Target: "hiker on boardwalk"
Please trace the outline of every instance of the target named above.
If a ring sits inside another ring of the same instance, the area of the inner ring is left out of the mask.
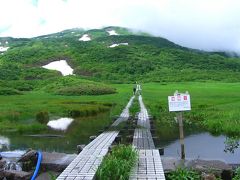
[[[136,93],[137,91],[138,95],[141,95],[141,89],[142,91],[141,86],[140,84],[137,84]]]
[[[133,85],[133,95],[137,94],[136,93],[137,85],[137,81],[136,84]]]

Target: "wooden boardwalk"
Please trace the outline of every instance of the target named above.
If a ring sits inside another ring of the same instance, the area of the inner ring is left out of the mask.
[[[60,175],[57,179],[60,180],[77,180],[84,179],[89,180],[94,178],[96,171],[98,167],[101,163],[104,156],[107,154],[109,146],[110,146],[118,134],[118,132],[116,131],[111,131],[109,132],[105,132],[101,134],[84,148],[83,150],[70,164]]]
[[[138,115],[138,120],[137,125],[141,127],[139,127],[135,129],[133,139],[133,146],[138,150],[139,158],[138,156],[138,161],[136,165],[132,170],[130,177],[130,180],[161,180],[165,180],[164,172],[163,169],[161,159],[159,152],[155,147],[150,130],[151,126],[150,125],[149,116],[147,111],[142,100],[142,96],[139,96],[140,112]]]
[[[122,122],[128,120],[129,116],[129,108],[130,108],[135,97],[136,96],[132,96],[125,108],[122,112],[120,116],[112,125],[112,126],[116,126],[120,124]]]
[[[97,170],[97,169],[101,163],[103,158],[107,153],[109,149],[109,148],[119,133],[119,131],[107,131],[109,132],[104,132],[102,133],[95,139],[86,146],[84,148],[81,152],[70,164],[59,176],[56,180],[90,180],[94,179],[95,174]],[[129,109],[132,103],[134,97],[132,97],[123,111],[118,119],[114,122],[112,126],[116,126],[121,122],[128,119],[129,117]]]
[[[130,177],[131,180],[165,180],[161,159],[159,153],[159,151],[155,149],[151,149],[153,150],[139,150],[138,153],[139,154],[138,161],[137,165],[133,168]]]
[[[136,130],[135,128],[133,139],[133,143],[132,143],[134,147],[136,147],[138,149],[155,149],[155,147],[152,137],[150,130],[142,128],[137,128]]]

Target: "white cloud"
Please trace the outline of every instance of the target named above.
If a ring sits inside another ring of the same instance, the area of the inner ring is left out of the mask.
[[[238,0],[146,0],[86,0],[69,0],[65,1],[61,0],[38,0],[38,4],[31,3],[31,0],[0,0],[0,7],[1,12],[0,21],[0,29],[6,29],[6,32],[0,32],[0,36],[30,37],[45,34],[51,33],[74,27],[93,28],[98,28],[111,25],[122,26],[146,31],[155,35],[164,37],[179,44],[189,47],[210,50],[230,50],[240,52],[240,1]]]

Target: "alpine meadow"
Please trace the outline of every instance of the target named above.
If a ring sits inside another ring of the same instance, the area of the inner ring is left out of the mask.
[[[8,37],[0,38],[0,42],[9,48],[6,52],[2,52],[0,56],[0,81],[1,113],[0,117],[1,129],[5,129],[10,126],[14,129],[25,122],[35,130],[45,128],[34,120],[29,124],[27,120],[33,118],[37,112],[49,109],[51,115],[58,115],[64,113],[60,107],[66,108],[67,104],[52,108],[52,103],[59,103],[63,101],[74,101],[81,100],[102,103],[117,104],[116,115],[120,112],[119,104],[123,105],[126,100],[126,96],[130,97],[132,85],[136,81],[141,82],[147,100],[152,114],[157,115],[163,111],[168,120],[172,122],[170,113],[167,113],[167,104],[166,97],[171,94],[177,89],[187,90],[193,93],[193,104],[194,110],[188,113],[188,120],[201,125],[213,133],[239,135],[240,123],[238,108],[240,104],[237,90],[240,86],[240,59],[237,55],[231,56],[224,52],[208,52],[182,47],[160,37],[154,37],[144,32],[134,32],[126,28],[113,27],[85,31],[81,29],[72,29],[53,34],[31,38],[14,38]],[[60,72],[42,68],[44,64],[63,59],[74,69],[72,76],[62,76]],[[88,41],[80,41],[79,38],[85,34],[92,38]],[[120,35],[109,36],[107,30],[113,30]],[[120,44],[116,47],[109,47],[114,44]],[[77,108],[84,109],[82,105]],[[123,45],[119,43],[128,43]],[[127,95],[121,94],[123,92]]]
[[[115,26],[110,26],[99,29],[93,29],[85,30],[80,28],[68,29],[60,32],[29,38],[0,37],[0,151],[6,151],[33,148],[48,152],[75,153],[78,146],[78,157],[89,151],[86,157],[93,157],[95,152],[100,147],[89,146],[98,140],[104,144],[103,153],[96,156],[98,165],[95,167],[97,179],[121,179],[134,179],[133,167],[141,165],[142,156],[147,157],[134,142],[136,130],[144,132],[149,146],[143,150],[152,150],[153,158],[156,151],[161,163],[159,151],[164,147],[167,155],[174,151],[176,160],[180,155],[179,149],[168,149],[170,143],[179,142],[179,126],[178,112],[169,112],[168,101],[168,96],[172,96],[174,92],[189,93],[191,97],[191,111],[183,112],[183,122],[186,138],[205,133],[212,138],[220,138],[225,148],[219,151],[229,151],[233,152],[239,150],[240,129],[240,97],[239,93],[240,85],[240,58],[237,53],[220,51],[206,51],[184,47],[163,38],[154,36],[148,33]],[[169,179],[200,179],[202,169],[198,172],[179,167],[173,163],[175,169],[166,172],[163,164],[163,177]],[[205,157],[198,154],[200,150],[208,155],[204,150],[214,146],[209,140],[209,145],[196,149],[189,145],[185,154],[198,152],[189,158],[212,160],[215,150],[210,155]],[[230,164],[240,164],[238,156],[232,161],[222,158],[220,153],[216,160],[225,160]],[[4,136],[13,138],[2,147],[1,143]],[[232,177],[238,177],[240,169],[236,169],[236,174],[231,173]],[[103,138],[108,133],[114,138],[110,144],[111,138]],[[68,121],[66,128],[62,123],[59,119]],[[213,174],[214,166],[206,173]],[[144,117],[147,123],[141,127]],[[220,179],[221,172],[214,175]],[[66,167],[57,172],[57,176],[61,173]],[[202,143],[194,140],[190,143]],[[55,123],[61,128],[51,125]],[[181,159],[185,159],[185,155],[182,154]],[[142,146],[146,147],[145,140]],[[121,143],[115,142],[120,139]],[[114,147],[110,146],[114,142]]]

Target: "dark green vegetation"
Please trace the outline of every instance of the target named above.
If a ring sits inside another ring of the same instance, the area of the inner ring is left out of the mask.
[[[8,40],[9,50],[0,56],[0,80],[40,80],[53,79],[59,77],[60,73],[43,69],[40,66],[54,60],[66,59],[73,68],[75,73],[83,78],[87,79],[121,83],[134,81],[137,79],[143,82],[155,81],[158,82],[213,81],[236,82],[240,80],[240,63],[239,58],[233,57],[229,57],[224,53],[217,52],[212,53],[194,50],[182,47],[160,37],[152,37],[142,33],[135,34],[126,29],[112,27],[121,35],[117,36],[109,36],[106,30],[110,28],[94,30],[84,31],[80,29],[73,29],[54,34],[28,39],[0,38],[1,43]],[[86,42],[77,40],[84,34],[89,34],[93,40]],[[129,46],[120,46],[113,48],[108,47],[115,43],[129,43]]]
[[[71,95],[75,96],[80,95],[96,95],[111,94],[115,93],[115,89],[109,86],[105,85],[101,83],[94,82],[86,80],[84,80],[71,76],[69,77],[63,77],[59,78],[56,80],[52,81],[48,81],[48,83],[43,89],[51,93],[61,95]]]
[[[233,179],[234,180],[239,180],[240,178],[240,168],[237,168],[235,171],[235,175]]]
[[[196,172],[192,170],[190,170],[183,168],[177,168],[176,170],[171,172],[171,173],[166,176],[166,179],[169,180],[200,180],[201,178],[201,176]]]
[[[133,146],[117,145],[119,146],[114,147],[111,153],[104,158],[103,161],[97,171],[96,175],[98,180],[125,180],[129,179],[130,172],[137,160],[137,152],[131,147]]]

